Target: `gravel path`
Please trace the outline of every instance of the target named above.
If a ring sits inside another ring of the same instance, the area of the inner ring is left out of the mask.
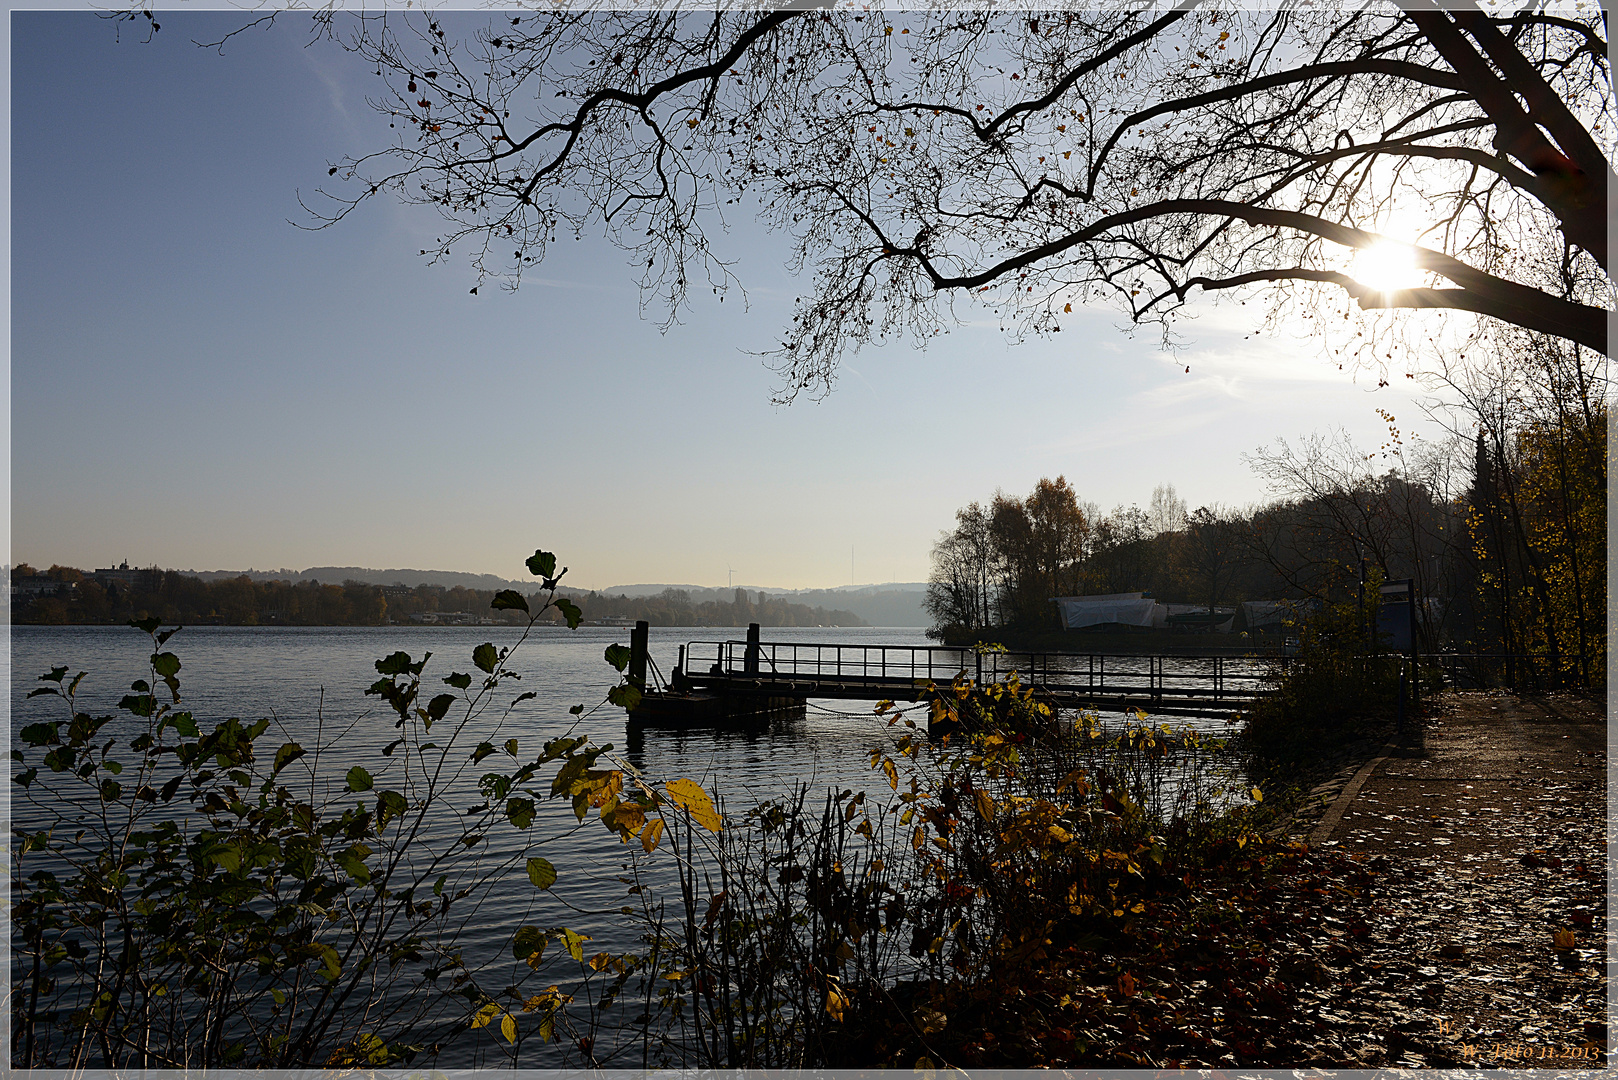
[[[1345,913],[1324,962],[1331,986],[1319,993],[1320,1016],[1337,1034],[1330,1064],[1357,1066],[1540,1068],[1600,1067],[1606,1048],[1606,718],[1603,704],[1576,697],[1523,698],[1502,693],[1447,694],[1421,732],[1391,746],[1352,776],[1323,785],[1322,795],[1341,790],[1309,836],[1316,850],[1345,852],[1374,876]]]

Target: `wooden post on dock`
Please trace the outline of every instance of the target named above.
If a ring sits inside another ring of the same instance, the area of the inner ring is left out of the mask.
[[[627,681],[643,692],[646,688],[646,676],[649,647],[649,624],[646,620],[636,621],[631,634],[630,657],[627,673]]]
[[[744,660],[744,675],[752,677],[758,676],[760,671],[760,623],[751,623],[748,628],[746,649]]]

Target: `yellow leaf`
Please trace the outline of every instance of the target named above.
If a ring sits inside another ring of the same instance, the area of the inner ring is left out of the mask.
[[[508,1043],[515,1043],[517,1034],[517,1025],[513,1017],[509,1014],[504,1014],[501,1020],[501,1033]]]
[[[838,988],[833,987],[828,990],[826,1000],[826,1011],[833,1021],[841,1023],[844,1017],[844,1012],[848,1003],[847,999]]]
[[[665,823],[660,819],[653,819],[646,824],[640,834],[640,838],[643,849],[648,853],[652,852],[657,846]]]
[[[1555,932],[1554,937],[1555,948],[1559,950],[1572,950],[1575,946],[1575,935],[1573,931],[1569,929],[1563,929]]]
[[[697,824],[711,832],[719,832],[722,828],[722,821],[707,793],[694,781],[682,778],[669,782],[665,787],[670,799],[677,805],[686,810]]]
[[[693,129],[698,126],[699,120],[694,118],[687,121],[688,127]]]
[[[1064,306],[1064,313],[1071,313],[1072,309],[1071,303],[1069,303]]]
[[[1256,786],[1251,789],[1250,793],[1252,800],[1256,803],[1262,802],[1263,796],[1259,787]]]
[[[986,821],[993,822],[995,815],[995,803],[993,797],[986,791],[978,789],[974,796],[977,812]]]
[[[611,965],[612,957],[609,953],[603,952],[595,955],[590,959],[589,964],[592,971],[600,971]]]
[[[491,1002],[483,1006],[473,1017],[471,1021],[471,1028],[478,1029],[487,1026],[495,1017],[500,1015],[502,1010],[499,1005]]]
[[[611,771],[592,777],[589,787],[589,804],[593,807],[603,807],[622,793],[623,788],[621,771]]]
[[[896,791],[898,786],[898,778],[896,768],[892,760],[888,758],[884,758],[882,764],[882,769],[888,780],[891,789]]]
[[[921,827],[917,827],[914,831],[912,838],[912,849],[919,851],[922,847],[925,840],[925,830]]]

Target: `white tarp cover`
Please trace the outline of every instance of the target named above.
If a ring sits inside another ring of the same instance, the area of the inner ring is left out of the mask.
[[[1155,600],[1143,599],[1140,592],[1133,593],[1072,597],[1060,597],[1055,599],[1061,613],[1064,628],[1071,629],[1113,624],[1147,627],[1163,625],[1163,612]]]

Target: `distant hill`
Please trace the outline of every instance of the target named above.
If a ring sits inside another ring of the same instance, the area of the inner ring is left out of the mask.
[[[449,571],[324,566],[297,570],[197,571],[187,570],[179,572],[208,581],[236,578],[244,575],[255,581],[286,580],[295,583],[303,581],[317,581],[328,584],[338,584],[349,580],[376,585],[387,585],[460,587],[487,591],[514,588],[526,593],[538,588],[538,579],[515,580],[501,578],[496,575]]]
[[[894,582],[823,589],[781,589],[764,586],[707,587],[682,584],[631,584],[593,590],[563,586],[561,594],[576,597],[592,591],[605,596],[652,597],[670,588],[688,593],[693,603],[731,602],[738,587],[755,596],[761,591],[769,596],[788,598],[792,603],[851,612],[873,626],[922,627],[932,624],[922,606],[927,586],[925,582]],[[538,579],[506,579],[493,575],[441,570],[379,569],[351,566],[323,566],[304,569],[180,571],[208,582],[245,576],[256,582],[283,580],[295,583],[317,581],[328,585],[352,581],[375,585],[387,585],[459,587],[486,591],[513,588],[526,594],[537,589]]]
[[[818,607],[842,609],[857,615],[873,626],[924,627],[932,624],[922,605],[927,586],[924,582],[888,583],[859,586],[844,586],[828,589],[774,589],[756,586],[741,586],[718,588],[687,585],[643,584],[616,586],[595,591],[607,595],[637,597],[654,596],[670,588],[687,592],[695,602],[730,600],[737,588],[755,594],[762,591],[768,595],[786,597],[795,603]]]

